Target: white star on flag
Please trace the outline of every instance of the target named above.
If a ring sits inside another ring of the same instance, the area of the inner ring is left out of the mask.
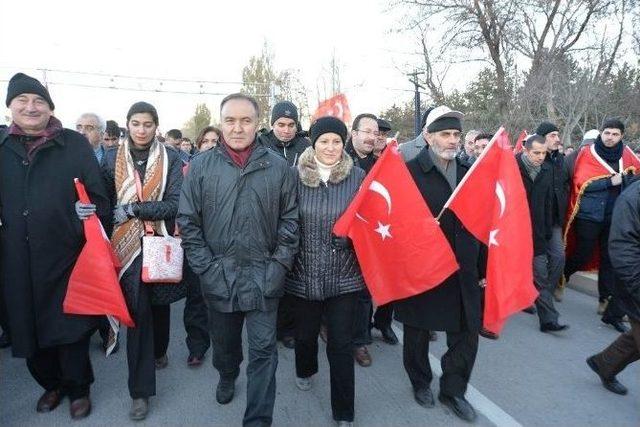
[[[378,222],[378,228],[374,230],[381,235],[383,242],[387,237],[391,238],[392,236],[389,231],[390,225],[391,224],[385,225],[383,225],[379,220]]]
[[[496,238],[497,235],[500,229],[490,230],[489,245],[490,246],[492,245],[499,246],[499,244]]]

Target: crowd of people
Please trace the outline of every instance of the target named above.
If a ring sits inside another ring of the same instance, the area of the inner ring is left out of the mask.
[[[248,351],[246,407],[242,422],[246,426],[270,426],[276,398],[277,340],[295,352],[294,385],[304,393],[317,381],[319,336],[326,342],[332,416],[338,425],[354,424],[355,362],[366,368],[374,362],[369,349],[372,328],[378,329],[389,346],[400,343],[391,325],[394,318],[404,326],[403,363],[417,404],[427,408],[435,406],[428,346],[440,330],[447,333],[438,400],[464,421],[474,421],[478,415],[465,397],[478,349],[479,336],[499,340],[499,336],[482,328],[486,249],[448,209],[438,220],[461,268],[433,290],[374,308],[351,241],[331,233],[334,225],[358,192],[360,185],[385,149],[392,124],[367,112],[356,116],[350,129],[337,117],[320,117],[304,132],[294,103],[278,102],[270,113],[271,130],[258,131],[260,108],[253,97],[238,93],[225,96],[220,105],[220,126],[202,128],[194,144],[177,129],[158,135],[160,119],[154,105],[138,101],[127,110],[125,128],[88,111],[76,120],[76,130],[65,129],[53,113],[55,105],[45,85],[20,72],[9,81],[6,100],[13,122],[0,132],[0,305],[1,347],[10,347],[14,357],[25,358],[30,373],[44,391],[35,406],[38,412],[52,411],[68,396],[72,419],[86,418],[91,412],[90,388],[94,380],[88,348],[92,334],[99,330],[105,351],[118,351],[120,342],[126,340],[131,420],[145,420],[156,391],[156,371],[167,367],[171,304],[185,297],[184,318],[189,368],[200,367],[210,347],[219,379],[214,397],[220,405],[232,402],[243,356],[242,329],[246,326]],[[615,342],[586,361],[608,390],[621,395],[628,392],[615,375],[640,356],[640,186],[634,178],[640,162],[623,140],[625,128],[621,120],[607,119],[599,130],[589,131],[578,151],[563,153],[559,128],[548,120],[539,124],[516,157],[529,204],[532,227],[534,283],[540,294],[528,312],[538,314],[541,333],[563,333],[567,328],[553,303],[562,299],[565,284],[576,271],[598,267],[599,310],[603,322],[621,333]],[[490,142],[493,134],[477,130],[463,131],[464,114],[439,105],[423,113],[421,134],[398,147],[412,178],[431,212],[439,212]],[[118,279],[134,325],[120,338],[105,317],[65,314],[63,308],[69,277],[85,241],[82,222],[95,214],[99,218],[122,267]],[[161,236],[180,235],[185,257],[181,282],[172,284],[146,283],[143,279],[143,236],[150,232]],[[89,193],[90,203],[79,202],[73,179],[79,177]]]

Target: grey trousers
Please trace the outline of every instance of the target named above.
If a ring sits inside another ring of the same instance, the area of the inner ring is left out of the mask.
[[[237,312],[225,313],[217,311],[209,304],[209,322],[213,354],[213,365],[218,371],[221,378],[235,379],[239,375],[240,365],[243,359],[242,350],[242,328],[246,320],[249,351],[248,352],[249,362],[246,370],[247,376],[247,404],[243,420],[243,426],[271,426],[276,389],[276,380],[275,376],[278,363],[276,336],[277,309],[270,311],[259,311]]]
[[[535,302],[539,319],[541,325],[547,323],[554,323],[558,321],[559,315],[554,306],[553,297],[553,292],[556,284],[549,281],[551,265],[546,254],[534,256],[533,265],[534,284],[539,292],[539,295]]]
[[[563,275],[565,263],[565,251],[562,227],[558,226],[553,226],[552,236],[547,243],[547,254],[549,266],[548,269],[548,279],[552,290],[559,286],[561,277]]]

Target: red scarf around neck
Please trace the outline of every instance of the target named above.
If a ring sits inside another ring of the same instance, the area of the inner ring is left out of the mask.
[[[245,167],[256,145],[255,140],[247,147],[241,151],[237,151],[231,148],[228,144],[223,137],[220,137],[221,144],[229,155],[233,161],[238,167],[243,168]]]
[[[36,150],[48,141],[53,139],[59,135],[63,128],[61,123],[55,116],[51,116],[49,121],[45,129],[37,135],[30,135],[26,133],[14,122],[9,126],[9,135],[11,135],[31,137],[34,138],[25,142],[25,146],[27,153],[28,160],[33,160]]]

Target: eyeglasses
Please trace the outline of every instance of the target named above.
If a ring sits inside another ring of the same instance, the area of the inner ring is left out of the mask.
[[[84,130],[84,131],[89,132],[95,131],[97,129],[96,126],[92,125],[85,125],[77,124],[76,126],[76,130],[80,132]]]
[[[364,130],[356,129],[357,132],[360,132],[365,134],[368,136],[372,136],[372,135],[376,137],[380,136],[380,132],[376,131]]]

